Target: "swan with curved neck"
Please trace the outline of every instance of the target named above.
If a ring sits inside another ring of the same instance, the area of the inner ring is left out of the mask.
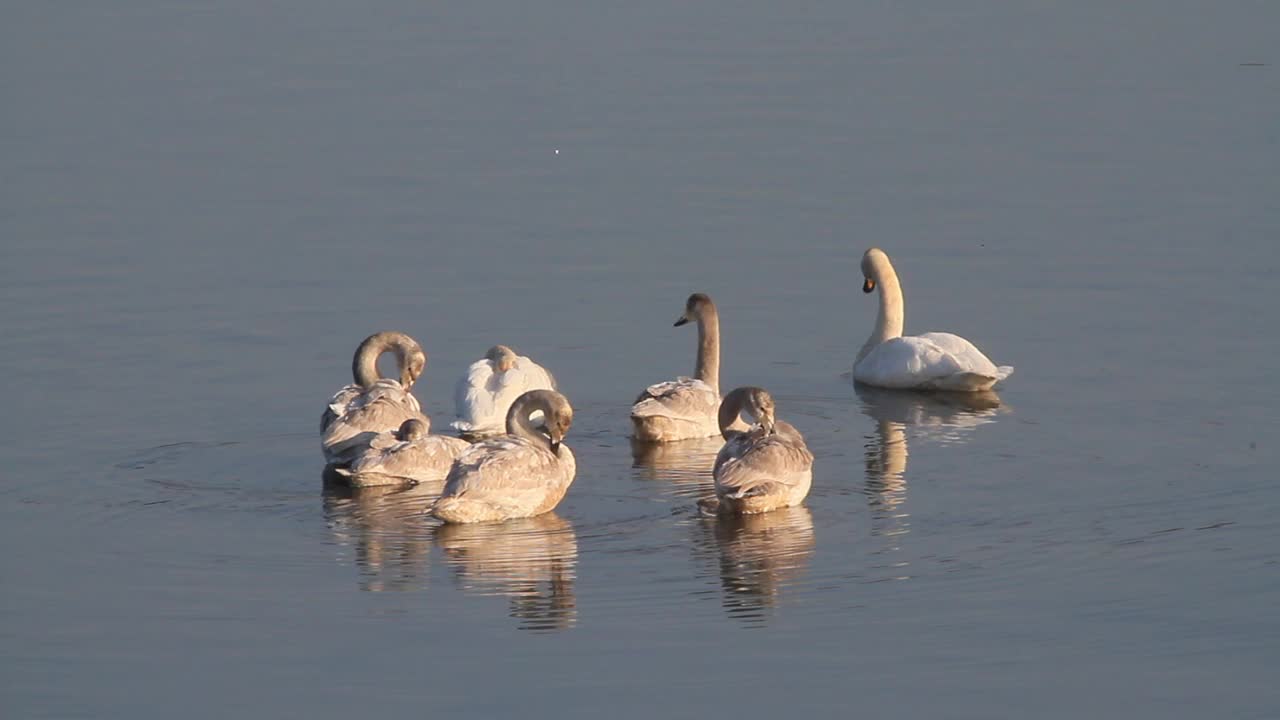
[[[370,447],[353,462],[349,469],[338,468],[336,472],[347,479],[353,487],[434,483],[442,483],[454,460],[471,446],[465,441],[454,437],[429,434],[429,425],[419,418],[411,418],[404,421],[396,432],[380,434],[371,441]]]
[[[720,335],[718,309],[706,294],[696,293],[688,298],[684,313],[674,322],[675,327],[696,321],[698,330],[698,346],[694,377],[681,377],[676,380],[651,385],[638,397],[630,412],[636,441],[663,442],[715,436],[720,433],[717,421],[719,407]]]
[[[894,389],[916,389],[962,391],[984,391],[1013,374],[1013,366],[997,366],[966,339],[950,333],[927,333],[917,336],[903,336],[904,318],[904,300],[899,278],[887,254],[878,248],[871,248],[864,253],[860,266],[864,276],[863,293],[879,292],[879,307],[875,325],[870,336],[857,355],[854,366],[854,379],[864,384]]]
[[[507,434],[478,443],[457,458],[449,472],[443,493],[430,510],[433,515],[447,523],[493,522],[538,515],[552,510],[563,498],[576,475],[576,461],[569,447],[562,443],[573,421],[573,411],[565,396],[553,390],[533,390],[525,393],[515,400],[506,416]],[[544,426],[536,426],[530,416],[540,412],[544,417]]]
[[[507,345],[496,345],[488,350],[482,358],[471,365],[455,387],[455,411],[457,419],[450,423],[451,427],[465,437],[478,438],[503,433],[506,415],[515,399],[525,392],[538,389],[555,390],[556,384],[551,373],[527,357],[519,355]]]
[[[321,418],[322,449],[327,461],[334,464],[348,464],[365,451],[379,434],[396,431],[406,419],[417,419],[429,425],[429,420],[421,411],[419,403],[409,390],[425,368],[426,356],[421,347],[413,338],[401,332],[385,331],[368,336],[357,348],[352,361],[353,384],[345,386],[331,398]],[[380,378],[377,368],[377,359],[386,352],[394,353],[397,364],[398,379]]]
[[[807,495],[811,486],[813,457],[800,433],[788,423],[776,419],[776,405],[771,395],[761,387],[738,387],[726,396],[718,414],[718,423],[726,442],[717,457],[713,471],[716,497],[699,503],[704,510],[738,514],[758,513],[799,504]],[[745,431],[734,430],[743,411],[750,414],[756,422]]]

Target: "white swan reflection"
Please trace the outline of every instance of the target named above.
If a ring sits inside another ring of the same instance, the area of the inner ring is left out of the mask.
[[[872,532],[879,535],[901,535],[909,531],[909,515],[900,508],[906,498],[907,490],[906,476],[908,457],[907,429],[910,425],[912,440],[948,445],[965,443],[975,428],[995,421],[1001,408],[1000,398],[993,392],[922,392],[881,389],[856,383],[855,388],[863,412],[876,422],[875,432],[865,438],[866,491],[873,518],[879,524]]]
[[[815,547],[813,518],[808,508],[802,505],[755,514],[696,518],[693,522],[695,557],[720,579],[723,606],[728,616],[748,624],[763,624],[780,601],[786,589],[800,581],[806,571]]]
[[[499,523],[449,524],[438,526],[434,531],[434,539],[461,590],[467,594],[509,597],[511,616],[519,621],[519,628],[534,631],[556,631],[572,627],[576,621],[575,581],[578,551],[576,535],[572,524],[552,512],[537,516]]]
[[[431,544],[430,528],[423,520],[422,510],[440,492],[440,483],[428,483],[409,487],[381,486],[354,488],[331,471],[327,471],[322,499],[324,515],[333,538],[341,546],[349,548],[360,576],[359,587],[366,591],[402,591],[419,589],[426,585]]]

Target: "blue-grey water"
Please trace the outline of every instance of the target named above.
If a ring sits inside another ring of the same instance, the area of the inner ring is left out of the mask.
[[[1269,2],[884,3],[816,2],[162,2],[10,3],[0,28],[0,371],[4,379],[0,695],[6,717],[332,717],[414,715],[613,717],[775,716],[1273,718],[1280,714],[1280,450],[1278,271],[1280,227],[1280,6]],[[443,428],[458,375],[492,343],[508,343],[554,370],[574,407],[578,480],[555,514],[502,526],[439,529],[420,513],[430,499],[417,491],[356,493],[324,483],[315,422],[363,336],[386,327],[413,333],[431,356],[416,395]],[[715,441],[649,451],[629,445],[626,407],[645,385],[693,371],[694,331],[670,326],[692,290],[712,294],[723,315],[723,385],[762,384],[816,453],[814,488],[804,507],[734,522],[697,517]],[[875,301],[859,292],[858,256],[874,244],[895,258],[906,291],[908,331],[957,331],[1016,371],[995,404],[855,390],[848,370],[874,319]]]

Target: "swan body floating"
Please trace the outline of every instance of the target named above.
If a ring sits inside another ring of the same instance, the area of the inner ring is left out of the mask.
[[[457,419],[450,426],[462,436],[477,437],[504,433],[506,414],[514,400],[529,390],[556,390],[556,382],[551,373],[527,357],[518,355],[506,345],[497,345],[487,351],[484,357],[470,365],[466,373],[458,382],[455,389],[455,412]]]
[[[340,468],[335,471],[346,479],[354,487],[442,482],[450,469],[454,460],[471,446],[465,441],[454,437],[429,434],[429,426],[420,419],[412,418],[404,421],[396,433],[382,433],[373,439],[369,448],[353,462],[349,468]]]
[[[720,406],[719,384],[720,340],[718,313],[715,305],[706,294],[696,293],[688,298],[684,312],[673,324],[678,327],[695,320],[698,328],[698,348],[694,378],[683,377],[649,386],[637,399],[630,412],[636,441],[665,442],[720,435],[717,417]]]
[[[775,419],[775,404],[770,394],[761,388],[748,386],[735,389],[726,396],[718,414],[718,421],[726,441],[716,458],[713,473],[716,497],[699,503],[704,510],[735,514],[759,513],[800,504],[811,488],[813,457],[800,433],[788,423]],[[732,429],[744,409],[755,418],[756,423],[743,432]]]
[[[507,435],[478,442],[455,460],[447,477],[443,493],[430,510],[434,516],[449,523],[493,522],[538,515],[552,510],[561,501],[575,477],[576,465],[573,453],[562,441],[572,422],[573,412],[566,398],[554,390],[533,390],[525,393],[515,400],[506,416]],[[546,435],[529,418],[535,411],[543,413]]]
[[[864,277],[863,292],[870,293],[878,288],[880,304],[875,328],[857,356],[853,370],[854,380],[869,385],[892,389],[916,389],[962,391],[984,391],[1013,374],[1013,366],[997,366],[966,339],[950,333],[927,333],[916,336],[903,336],[904,304],[900,281],[886,253],[876,247],[864,252],[861,265]]]
[[[397,430],[406,419],[417,419],[430,425],[417,400],[409,391],[426,366],[426,356],[419,344],[405,333],[385,331],[368,336],[357,348],[352,366],[355,383],[344,387],[330,399],[321,419],[322,450],[327,461],[334,464],[348,464],[361,454],[378,434]],[[400,379],[379,378],[376,361],[385,352],[394,352]]]

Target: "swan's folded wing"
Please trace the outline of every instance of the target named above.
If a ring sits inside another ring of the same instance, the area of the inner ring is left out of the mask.
[[[997,377],[999,370],[991,360],[969,341],[962,337],[950,333],[930,332],[918,336],[921,340],[926,340],[932,343],[943,351],[950,354],[962,369],[962,371],[990,377]]]
[[[567,446],[561,445],[558,457],[522,439],[506,436],[485,441],[473,446],[457,459],[449,473],[442,496],[471,497],[481,500],[519,507],[536,505],[546,493],[549,486],[563,482],[565,476],[572,477],[574,458]]]
[[[516,360],[514,367],[505,374],[513,376],[513,380],[519,383],[520,389],[516,396],[526,391],[542,389],[549,390],[556,390],[556,381],[551,373],[526,356],[519,356]]]
[[[430,435],[412,442],[399,442],[391,446],[379,449],[375,444],[374,449],[359,458],[352,466],[353,471],[359,473],[377,473],[398,477],[421,479],[433,476],[438,480],[443,478],[456,458],[470,448],[469,444],[457,438],[437,435]]]
[[[966,371],[957,361],[954,356],[930,340],[921,337],[905,336],[885,341],[878,345],[854,367],[855,379],[869,384],[890,388],[926,387],[932,380],[949,376]]]
[[[491,361],[482,359],[471,364],[466,374],[460,378],[455,387],[455,414],[457,419],[450,425],[456,429],[466,431],[491,421],[495,414],[494,401],[494,393],[489,387],[494,375]]]
[[[709,416],[716,416],[719,410],[720,398],[710,386],[700,380],[688,378],[681,378],[675,381],[669,381],[652,385],[638,398],[631,410],[632,417],[663,416],[694,421],[700,421]]]
[[[792,429],[790,433],[778,433],[747,440],[745,452],[736,457],[726,456],[718,460],[715,475],[716,486],[723,494],[733,497],[747,497],[753,495],[773,493],[792,486],[800,480],[800,474],[812,469],[813,456],[797,433]]]

